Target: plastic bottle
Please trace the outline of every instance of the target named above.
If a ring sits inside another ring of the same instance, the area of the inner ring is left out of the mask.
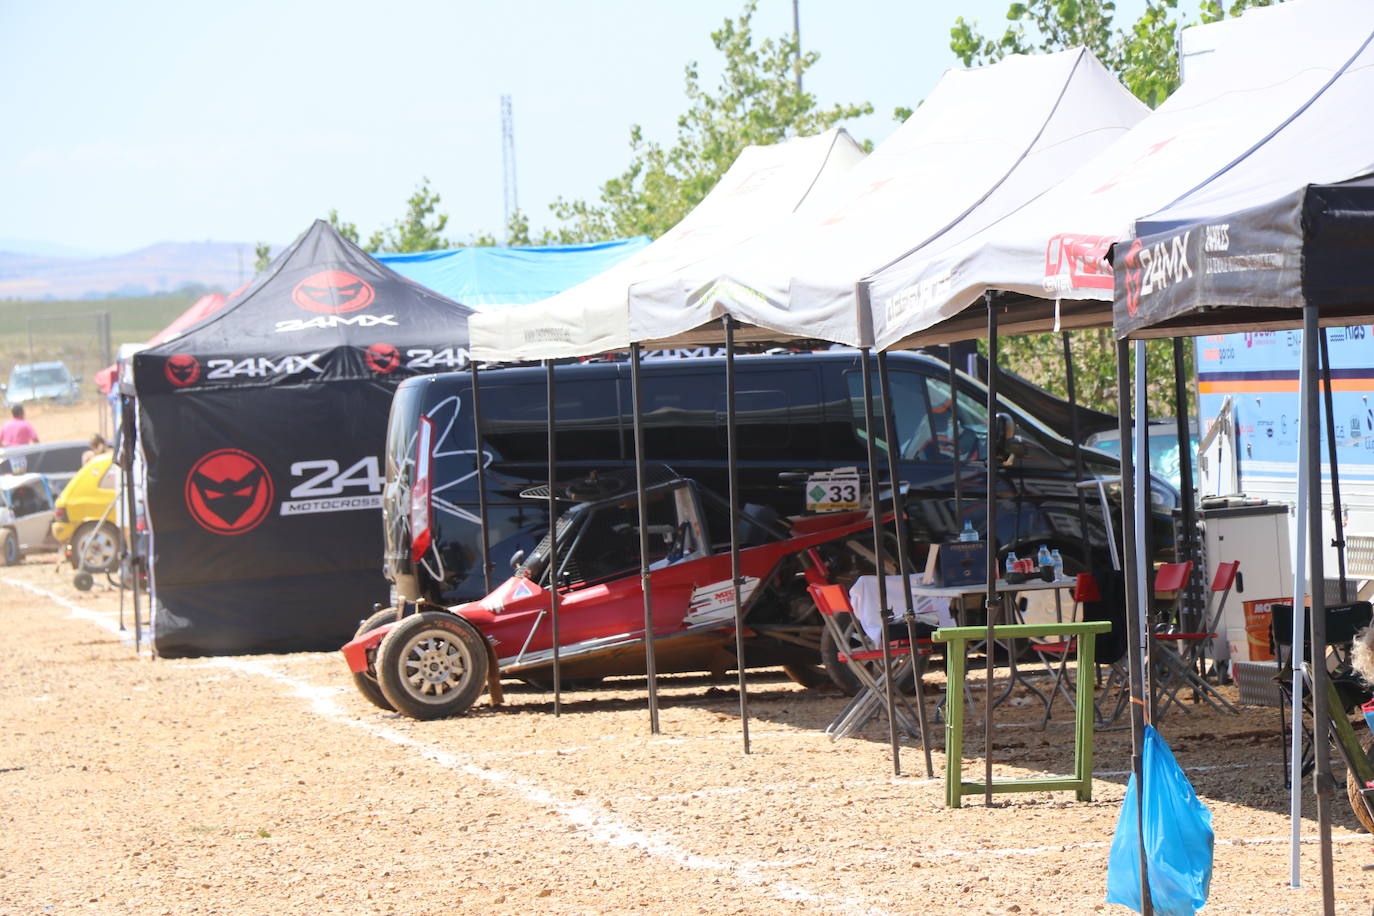
[[[965,520],[963,528],[959,535],[958,541],[963,542],[977,542],[979,539],[977,532],[973,528],[970,520]]]
[[[1060,580],[1064,578],[1064,562],[1060,550],[1056,548],[1051,551],[1051,557],[1056,580]]]
[[[1018,558],[1014,551],[1009,551],[1006,558],[1005,565],[1005,572],[1009,574],[1013,572],[1015,564]]]
[[[1053,561],[1052,556],[1047,546],[1043,544],[1041,544],[1037,556],[1037,567],[1042,568],[1053,565]]]

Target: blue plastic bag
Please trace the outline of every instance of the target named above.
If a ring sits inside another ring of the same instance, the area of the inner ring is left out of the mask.
[[[1201,803],[1163,738],[1148,724],[1145,729],[1142,766],[1145,788],[1142,818],[1150,893],[1155,913],[1159,916],[1192,916],[1207,900],[1213,865],[1213,834],[1210,811]],[[1139,859],[1136,806],[1138,789],[1134,773],[1130,778],[1110,851],[1106,900],[1141,912]]]

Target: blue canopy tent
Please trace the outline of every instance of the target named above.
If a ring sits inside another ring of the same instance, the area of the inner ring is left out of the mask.
[[[519,247],[475,247],[411,253],[379,253],[375,257],[392,270],[448,298],[479,310],[495,306],[536,302],[568,289],[604,271],[649,245],[650,239],[644,235],[631,238],[583,244]]]

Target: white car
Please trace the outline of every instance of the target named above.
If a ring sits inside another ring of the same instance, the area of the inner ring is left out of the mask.
[[[0,560],[6,565],[15,565],[30,551],[54,548],[50,533],[54,512],[53,498],[46,477],[36,473],[20,474],[0,474]]]

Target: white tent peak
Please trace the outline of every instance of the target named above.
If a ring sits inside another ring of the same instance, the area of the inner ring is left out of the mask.
[[[778,144],[746,147],[703,201],[662,237],[617,266],[555,296],[527,306],[474,316],[470,321],[472,358],[490,361],[512,361],[572,357],[626,349],[631,341],[627,293],[634,282],[678,270],[743,244],[790,216],[813,195],[827,195],[834,179],[864,157],[863,151],[843,129],[834,129],[814,136],[793,138]]]

